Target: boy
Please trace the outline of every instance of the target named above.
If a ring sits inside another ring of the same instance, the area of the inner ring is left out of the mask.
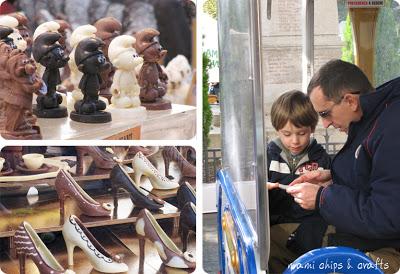
[[[313,170],[330,168],[330,158],[323,148],[311,135],[315,130],[318,120],[318,115],[315,111],[308,97],[300,91],[295,90],[284,93],[273,103],[271,111],[271,118],[272,124],[277,132],[279,137],[268,144],[267,151],[268,180],[269,198],[270,222],[271,226],[276,224],[291,223],[295,223],[287,243],[287,247],[294,252],[299,255],[317,247],[321,246],[322,238],[327,226],[323,220],[317,212],[313,210],[304,210],[297,204],[302,202],[299,198],[294,198],[284,190],[278,188],[278,184],[287,185],[302,174]]]

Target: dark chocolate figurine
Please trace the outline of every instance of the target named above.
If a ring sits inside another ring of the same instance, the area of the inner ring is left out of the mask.
[[[39,117],[44,118],[59,118],[68,116],[67,108],[60,105],[62,101],[62,96],[56,93],[56,86],[61,83],[61,81],[59,69],[63,67],[67,64],[69,57],[64,52],[63,48],[58,42],[61,37],[61,34],[54,32],[46,32],[39,35],[35,40],[33,46],[33,56],[35,60],[46,68],[42,78],[47,87],[47,93],[44,95],[42,94],[38,96],[36,109],[34,109],[34,113]]]
[[[141,88],[140,91],[140,98],[142,105],[146,107],[147,110],[158,110],[171,109],[171,102],[162,98],[165,94],[167,90],[167,84],[168,78],[158,63],[164,56],[167,53],[155,39],[159,34],[158,30],[148,28],[136,33],[136,42],[135,47],[139,55],[143,57],[144,62],[139,74],[138,82]]]
[[[75,121],[87,123],[103,123],[111,121],[111,114],[103,111],[106,107],[106,103],[100,100],[98,93],[102,80],[100,76],[100,72],[109,68],[111,65],[106,59],[103,53],[100,49],[104,44],[99,38],[86,38],[77,45],[75,52],[75,61],[78,68],[83,74],[83,76],[79,84],[79,87],[82,91],[84,96],[83,99],[75,103],[75,111],[71,111],[70,118]]]
[[[108,55],[108,49],[110,44],[112,40],[120,34],[122,29],[122,25],[116,18],[112,17],[106,17],[98,20],[94,25],[97,28],[96,37],[101,38],[104,43],[102,50],[108,62],[110,62]],[[115,73],[115,68],[111,65],[109,69],[105,70],[100,73],[103,82],[101,85],[99,94],[104,97],[110,100],[112,96],[110,89],[113,81],[113,77]]]

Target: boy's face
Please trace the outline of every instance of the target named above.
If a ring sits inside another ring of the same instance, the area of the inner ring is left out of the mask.
[[[310,136],[313,132],[311,127],[299,127],[294,126],[289,120],[284,127],[278,130],[278,134],[281,141],[285,148],[289,150],[294,155],[301,153],[308,145],[310,140]]]

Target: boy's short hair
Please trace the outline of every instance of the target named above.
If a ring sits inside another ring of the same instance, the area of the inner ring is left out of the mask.
[[[271,120],[272,124],[276,131],[282,129],[287,123],[289,120],[295,127],[310,127],[314,131],[318,122],[318,114],[314,109],[308,96],[302,92],[297,90],[292,90],[283,94],[273,103],[271,111]]]

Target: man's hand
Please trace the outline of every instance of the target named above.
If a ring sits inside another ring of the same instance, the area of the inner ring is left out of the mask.
[[[307,210],[311,210],[315,209],[316,198],[318,191],[320,187],[318,184],[306,183],[298,183],[297,185],[291,186],[286,190],[287,192],[288,193],[294,197],[294,201],[297,203],[303,208]]]
[[[326,186],[330,184],[331,182],[331,175],[330,170],[315,170],[306,173],[294,180],[288,185],[293,186],[295,186],[294,185],[307,182],[312,184],[316,184],[322,186]]]

